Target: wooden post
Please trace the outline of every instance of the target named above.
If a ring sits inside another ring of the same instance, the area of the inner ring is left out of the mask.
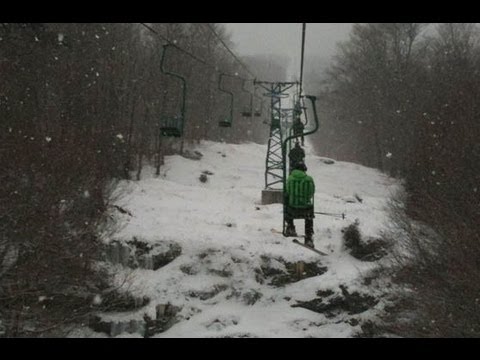
[[[303,277],[304,270],[305,264],[303,261],[300,261],[296,263],[296,275],[299,279]]]

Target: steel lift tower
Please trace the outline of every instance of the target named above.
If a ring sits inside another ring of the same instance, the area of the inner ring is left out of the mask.
[[[282,132],[283,114],[281,104],[281,99],[290,97],[287,91],[299,83],[297,82],[276,82],[256,81],[255,79],[254,84],[259,86],[265,90],[264,96],[271,97],[271,109],[270,134],[268,142],[268,146],[266,159],[265,182],[265,188],[262,192],[262,204],[283,203],[283,177],[284,171],[283,167],[284,161],[282,151],[282,144],[283,136]]]

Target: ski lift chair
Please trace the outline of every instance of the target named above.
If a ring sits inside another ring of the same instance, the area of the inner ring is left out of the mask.
[[[160,127],[160,131],[162,136],[173,137],[181,137],[182,135],[183,124],[183,120],[182,116],[165,116],[162,120],[162,126]]]

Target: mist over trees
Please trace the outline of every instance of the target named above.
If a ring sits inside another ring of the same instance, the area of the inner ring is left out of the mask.
[[[242,56],[248,66],[256,71],[260,75],[258,80],[275,82],[274,81],[287,81],[287,71],[290,61],[290,59],[284,56],[276,55],[261,54],[257,55]]]
[[[112,212],[117,211],[110,203],[112,192],[118,179],[140,179],[145,164],[155,165],[158,174],[166,154],[181,153],[185,145],[202,139],[237,143],[249,141],[266,143],[269,127],[262,122],[267,112],[260,118],[243,118],[240,110],[250,102],[250,95],[243,90],[241,79],[227,78],[222,86],[235,94],[233,128],[220,128],[217,123],[228,114],[228,100],[218,89],[219,70],[246,78],[245,71],[228,54],[205,24],[148,24],[158,33],[209,64],[205,65],[173,47],[168,50],[166,65],[169,70],[185,77],[187,84],[185,129],[182,139],[171,139],[160,136],[160,127],[165,116],[178,114],[181,100],[181,88],[178,82],[161,72],[160,63],[164,42],[139,24],[23,23],[0,23],[0,153],[0,271],[0,333],[7,336],[39,336],[62,325],[83,322],[92,311],[92,298],[109,290],[108,277],[95,267],[95,261],[102,257],[100,235],[115,231],[115,224],[109,220]],[[226,43],[230,42],[222,26],[218,24],[209,24]],[[252,92],[252,85],[250,81],[245,87]]]
[[[321,115],[321,127],[315,138],[315,146],[319,154],[346,161],[350,161],[377,168],[395,177],[404,179],[406,188],[405,211],[409,217],[434,229],[439,236],[429,242],[410,227],[410,248],[417,256],[417,262],[413,268],[404,263],[403,280],[415,288],[415,307],[421,315],[417,316],[410,327],[395,329],[398,333],[408,336],[479,336],[478,298],[480,279],[480,211],[479,207],[480,153],[479,149],[480,129],[480,50],[478,26],[474,24],[454,23],[440,24],[400,23],[354,24],[349,40],[339,45],[337,54],[332,64],[322,79],[311,79],[318,95],[318,108]]]

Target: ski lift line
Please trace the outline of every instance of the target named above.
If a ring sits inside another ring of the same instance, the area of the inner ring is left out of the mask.
[[[143,26],[164,40],[170,45],[190,56],[196,60],[207,66],[214,68],[216,68],[214,66],[208,63],[204,60],[200,58],[186,50],[180,47],[151,27],[145,24],[146,23],[141,23],[139,24]]]
[[[207,26],[226,49],[242,67],[251,75],[255,78],[256,78],[256,75],[252,73],[244,63],[238,59],[238,58],[233,52],[225,43],[213,28],[210,23],[206,23]]]
[[[188,51],[180,47],[154,29],[148,25],[144,23],[139,23],[139,24],[158,36],[165,41],[170,45],[174,47],[180,51],[188,55],[197,61],[215,70],[215,72],[220,73],[224,73],[223,71],[219,69],[215,66],[200,58]],[[253,81],[255,80],[253,79],[245,79],[236,75],[228,75],[242,80]]]

